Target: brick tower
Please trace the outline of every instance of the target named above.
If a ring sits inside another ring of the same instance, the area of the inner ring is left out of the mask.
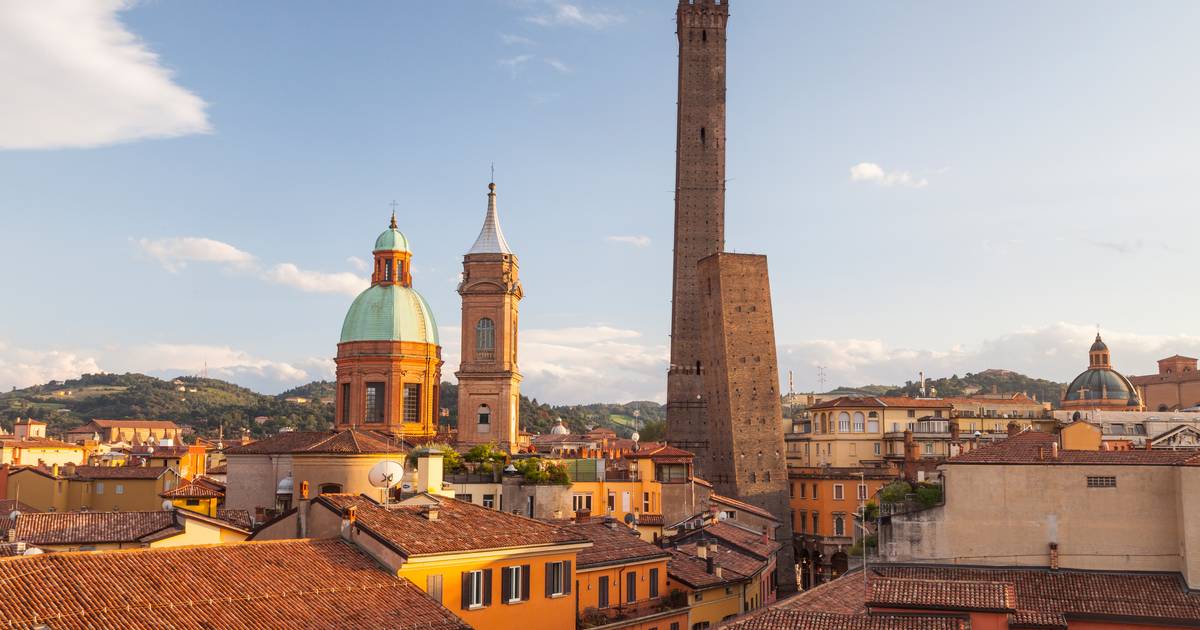
[[[724,244],[725,108],[726,25],[728,18],[728,0],[680,0],[677,12],[677,32],[679,49],[675,216],[671,344],[671,363],[668,374],[667,415],[669,443],[696,453],[695,465],[698,476],[707,474],[709,451],[707,417],[702,376],[705,369],[701,355],[700,320],[700,298],[696,275],[698,260],[722,251]]]
[[[506,241],[499,224],[494,183],[489,183],[487,215],[477,240],[464,257],[462,280],[457,289],[462,299],[462,337],[460,369],[456,374],[458,381],[458,439],[462,444],[494,443],[511,452],[518,449],[519,415],[519,385],[522,378],[517,366],[518,301],[524,296],[518,277],[518,261]]]

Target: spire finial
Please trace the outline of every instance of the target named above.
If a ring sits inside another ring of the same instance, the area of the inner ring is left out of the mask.
[[[398,229],[396,218],[396,209],[398,204],[394,199],[390,205],[392,209],[390,224],[390,229]]]

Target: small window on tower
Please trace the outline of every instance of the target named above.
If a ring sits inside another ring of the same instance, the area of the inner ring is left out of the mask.
[[[390,261],[384,261],[384,281],[389,283],[392,279],[392,271],[393,267]]]
[[[476,360],[493,360],[495,347],[495,326],[493,320],[486,318],[481,318],[476,325]]]
[[[705,42],[707,41],[707,31],[705,30],[703,31],[702,32],[702,41]]]
[[[490,420],[490,409],[485,403],[478,408],[477,413],[478,424],[489,424]]]
[[[365,422],[384,422],[385,398],[385,383],[380,382],[366,383],[365,418]]]
[[[421,385],[416,383],[405,383],[404,388],[403,411],[403,422],[420,422],[421,394]]]
[[[700,140],[702,145],[706,145],[706,128],[702,127],[700,129]]]

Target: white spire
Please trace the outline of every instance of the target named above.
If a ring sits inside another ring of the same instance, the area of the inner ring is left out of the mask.
[[[467,254],[492,254],[496,253],[507,254],[512,254],[500,227],[496,205],[495,183],[489,183],[488,208],[484,223],[477,239]]]

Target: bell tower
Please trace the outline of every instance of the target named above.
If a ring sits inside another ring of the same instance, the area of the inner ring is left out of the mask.
[[[518,304],[524,294],[518,275],[518,261],[505,239],[499,223],[494,183],[489,183],[487,214],[477,240],[464,257],[462,279],[457,289],[462,298],[461,317],[461,363],[456,375],[458,382],[458,442],[466,444],[495,443],[509,452],[519,449],[519,385],[522,378],[517,365],[518,327]]]

